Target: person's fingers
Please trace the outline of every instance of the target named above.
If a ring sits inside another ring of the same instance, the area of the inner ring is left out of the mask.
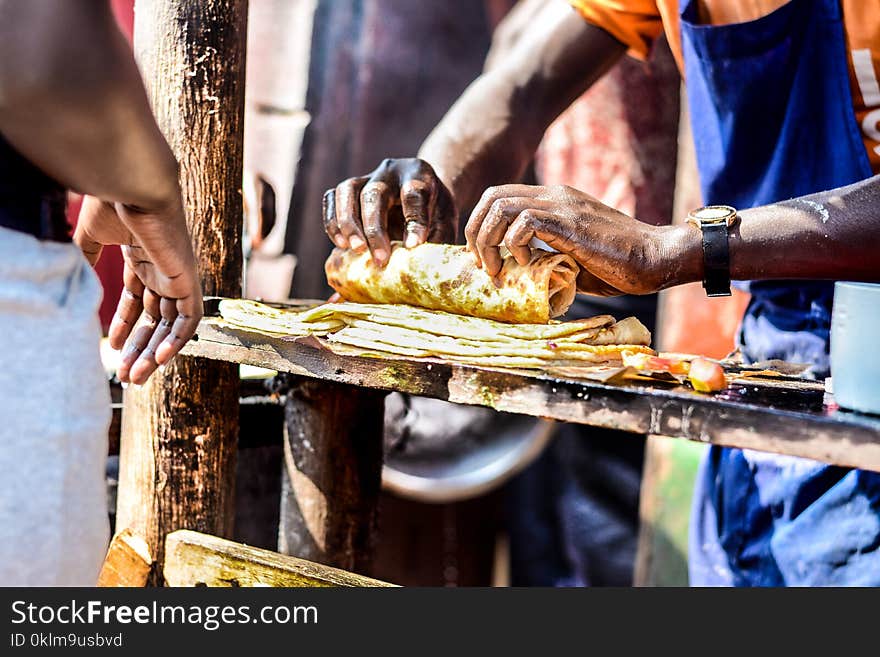
[[[141,320],[132,333],[122,353],[117,373],[119,380],[125,383],[130,381],[130,371],[133,365],[140,357],[143,352],[146,348],[157,326],[158,322],[146,314],[144,314]]]
[[[177,301],[176,308],[177,316],[168,334],[157,347],[155,356],[157,362],[161,365],[166,365],[183,347],[195,334],[202,316],[201,298],[188,297]]]
[[[143,295],[143,299],[144,311],[153,322],[156,323],[161,319],[161,297],[149,288],[145,288]]]
[[[467,248],[473,253],[478,266],[482,267],[482,261],[475,245],[477,237],[479,233],[486,215],[494,202],[498,197],[500,187],[490,187],[485,190],[480,199],[474,208],[465,227],[465,236]]]
[[[386,264],[390,255],[391,247],[387,229],[388,223],[388,211],[395,202],[396,192],[389,183],[381,180],[371,180],[363,188],[361,192],[361,215],[364,234],[374,261],[382,267]]]
[[[556,216],[550,211],[529,209],[520,213],[516,219],[509,227],[504,237],[504,244],[519,263],[525,265],[531,258],[530,242],[536,237],[554,248],[564,247],[567,243],[570,247],[570,238]],[[617,296],[624,293],[586,269],[582,266],[577,279],[577,288],[579,292],[600,296]]]
[[[345,249],[349,247],[348,240],[341,234],[338,224],[336,214],[336,193],[335,189],[330,189],[324,193],[322,206],[324,227],[328,236],[337,247]]]
[[[338,185],[335,190],[335,199],[336,221],[340,233],[346,240],[350,248],[359,253],[363,252],[367,247],[367,242],[362,229],[360,195],[363,188],[368,179],[363,177],[349,179]]]
[[[177,303],[176,299],[165,297],[160,297],[160,316],[170,324],[175,320],[178,314]]]
[[[133,383],[140,384],[144,383],[155,370],[161,365],[167,364],[171,359],[194,333],[201,315],[194,312],[185,300],[177,300],[169,298],[162,298],[160,302],[161,319],[156,326],[148,343],[130,369],[130,379]]]
[[[125,379],[118,373],[120,380],[126,381],[135,362],[142,357],[152,335],[161,321],[161,298],[148,288],[144,288],[142,294],[143,313],[141,323],[137,326],[129,339],[128,343],[122,354],[120,370],[125,372]]]
[[[143,309],[143,303],[144,285],[129,267],[125,266],[123,270],[123,282],[124,288],[121,294],[117,309],[111,322],[108,332],[109,341],[112,348],[118,350],[122,348],[140,316]]]
[[[529,209],[520,213],[507,229],[503,239],[504,244],[519,264],[526,266],[531,259],[531,241],[536,235],[536,231],[541,231],[541,225],[552,225],[554,217],[550,212],[533,209]]]
[[[474,254],[478,266],[482,266],[481,255],[476,247],[476,241],[485,219],[495,202],[502,198],[521,197],[533,197],[538,194],[541,188],[527,185],[504,185],[487,188],[474,208],[466,225],[465,234],[468,249]]]
[[[156,352],[159,346],[162,342],[171,332],[171,324],[164,316],[156,324],[147,344],[140,353],[138,357],[131,366],[129,372],[129,378],[132,383],[139,385],[145,383],[151,374],[158,368],[159,364],[156,357]]]
[[[405,223],[405,232],[404,243],[406,248],[411,248],[425,242],[428,238],[431,221],[432,200],[437,191],[430,184],[418,179],[412,179],[403,183],[400,190],[400,196],[403,216]]]
[[[103,248],[103,244],[91,238],[80,223],[76,227],[73,238],[74,243],[80,248],[90,265],[94,267],[100,258]]]
[[[500,271],[503,263],[500,248],[509,227],[521,213],[531,210],[544,210],[547,203],[534,198],[527,198],[505,197],[496,200],[485,217],[475,241],[474,246],[485,269],[490,276],[496,276]]]
[[[500,272],[502,265],[502,259],[499,247],[510,224],[523,209],[523,203],[520,199],[502,198],[495,201],[484,218],[474,244],[483,267],[490,276],[495,276]]]

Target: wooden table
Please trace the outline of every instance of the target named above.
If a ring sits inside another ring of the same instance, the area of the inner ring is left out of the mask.
[[[510,412],[627,431],[811,458],[833,464],[880,471],[880,418],[838,410],[820,382],[747,380],[715,395],[702,395],[682,386],[637,384],[608,385],[587,380],[563,378],[536,371],[498,369],[403,357],[373,358],[343,355],[307,344],[231,327],[214,317],[205,317],[195,340],[184,349],[187,355],[264,367],[292,375],[286,402],[285,462],[287,474],[283,497],[279,546],[280,551],[358,572],[369,570],[382,463],[383,391],[395,391]]]

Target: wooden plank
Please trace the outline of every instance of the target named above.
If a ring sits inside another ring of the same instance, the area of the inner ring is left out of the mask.
[[[371,572],[381,479],[384,406],[384,394],[378,391],[307,378],[291,377],[285,404],[284,461],[278,546],[280,552],[360,573]]]
[[[389,587],[394,585],[388,583],[305,560],[243,545],[225,539],[186,530],[169,533],[166,539],[164,571],[168,585],[177,587],[200,586],[227,587],[255,587],[260,586],[283,587]]]
[[[340,355],[281,338],[223,326],[216,318],[206,318],[199,330],[200,339],[187,346],[186,353],[191,355],[251,364],[308,377],[365,387],[411,393],[461,403],[488,406],[498,410],[647,434],[684,438],[706,443],[754,449],[815,459],[832,464],[880,471],[880,418],[843,412],[824,405],[821,385],[804,385],[799,389],[783,389],[753,383],[733,385],[728,391],[714,396],[701,395],[683,387],[663,388],[633,384],[616,386],[550,376],[539,372],[512,371],[403,358],[374,359]]]
[[[179,162],[183,202],[205,294],[241,294],[242,147],[247,0],[137,0],[135,24],[135,51],[157,121]],[[231,364],[212,363],[179,357],[140,389],[127,388],[121,431],[119,491],[117,517],[120,526],[130,527],[146,539],[160,565],[166,532],[185,527],[230,537],[234,514],[234,479],[238,430],[239,370]],[[162,579],[157,571],[151,581],[158,584]]]
[[[130,529],[124,529],[113,537],[110,545],[97,582],[97,587],[144,587],[147,583],[151,572],[152,560],[146,541],[133,533]]]

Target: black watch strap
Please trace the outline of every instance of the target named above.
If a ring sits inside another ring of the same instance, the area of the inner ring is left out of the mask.
[[[703,286],[708,297],[730,296],[730,274],[729,231],[727,222],[701,223],[704,261],[704,273]]]

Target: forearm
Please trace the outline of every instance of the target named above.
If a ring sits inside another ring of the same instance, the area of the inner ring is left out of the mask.
[[[446,185],[460,211],[473,207],[486,187],[508,181],[518,181],[538,146],[529,134],[535,131],[518,116],[512,99],[516,96],[515,83],[496,72],[485,74],[472,84],[432,132],[419,150],[418,157],[431,164],[440,180]]]
[[[805,279],[871,281],[880,281],[880,176],[876,176],[849,186],[739,212],[740,219],[730,232],[731,279],[738,280]],[[702,250],[700,232],[690,226],[678,226],[665,232],[663,242],[670,273],[666,287],[676,284],[702,280]]]
[[[475,81],[434,130],[420,149],[419,157],[429,162],[450,190],[460,211],[471,209],[487,187],[518,180],[533,157],[545,131],[552,121],[623,55],[625,47],[607,33],[584,22],[580,16],[564,5],[554,3],[541,12],[530,29],[510,52],[496,54],[498,64]]]
[[[106,200],[154,211],[174,202],[178,194],[176,161],[153,118],[131,51],[115,24],[105,2],[64,0],[8,0],[0,4],[0,17],[5,22],[0,47],[0,131],[20,152],[68,188]]]

